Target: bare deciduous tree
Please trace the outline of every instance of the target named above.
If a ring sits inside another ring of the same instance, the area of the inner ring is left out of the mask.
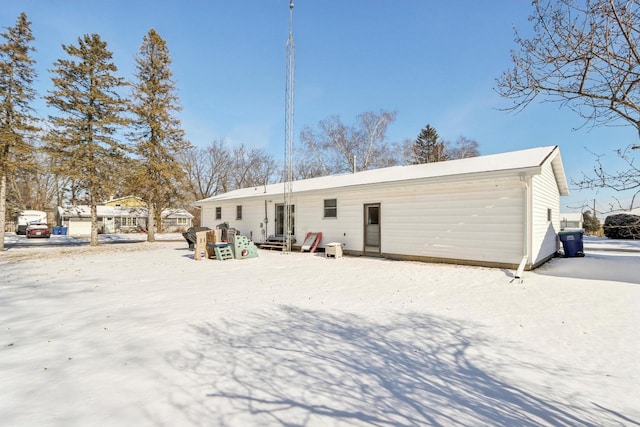
[[[304,178],[348,172],[354,170],[364,170],[395,165],[397,161],[391,148],[386,139],[386,133],[388,126],[396,119],[396,113],[382,110],[378,113],[372,112],[365,112],[358,115],[354,126],[345,125],[339,117],[335,115],[319,122],[317,131],[308,126],[304,127],[300,135],[301,145],[298,149],[301,167],[296,170],[296,178]]]
[[[223,140],[216,140],[206,147],[193,147],[180,158],[181,162],[185,165],[190,196],[197,200],[241,188],[266,185],[272,181],[278,169],[278,165],[274,158],[263,149],[255,147],[248,147],[243,144],[229,148]]]
[[[451,160],[468,158],[480,156],[479,145],[477,141],[463,136],[460,136],[455,143],[451,143],[447,142],[446,147],[447,158]]]
[[[557,101],[570,108],[586,121],[594,125],[607,124],[623,119],[640,131],[640,93],[637,89],[640,81],[640,3],[636,0],[589,0],[576,2],[572,0],[533,0],[534,11],[530,18],[536,35],[530,39],[523,39],[516,31],[516,41],[520,49],[512,53],[513,69],[505,72],[497,82],[497,90],[504,97],[513,101],[510,110],[521,110],[539,96],[552,101]]]
[[[218,139],[213,141],[209,146],[203,147],[193,147],[180,155],[180,161],[185,167],[185,172],[187,176],[188,192],[193,199],[198,200],[203,199],[218,194],[226,192],[228,188],[228,177],[229,169],[228,154],[223,140]]]
[[[232,167],[232,171],[229,182],[234,189],[261,186],[267,185],[274,176],[277,170],[277,164],[273,157],[262,148],[254,147],[248,147],[243,144],[232,149],[230,159]]]
[[[612,171],[605,167],[604,155],[592,153],[595,158],[595,164],[592,171],[592,175],[583,172],[581,177],[571,182],[579,188],[594,190],[604,188],[611,189],[618,192],[634,191],[627,206],[622,206],[625,204],[616,198],[619,209],[633,209],[636,197],[640,194],[640,167],[635,163],[635,159],[630,145],[625,148],[615,150],[616,156],[623,161],[624,169],[620,169]]]
[[[539,96],[548,101],[555,101],[575,112],[590,126],[611,125],[627,122],[640,134],[640,15],[640,0],[533,0],[534,10],[530,18],[535,35],[530,39],[522,38],[516,31],[516,40],[520,50],[512,52],[514,67],[497,80],[497,91],[512,102],[507,110],[518,111],[524,109]],[[627,170],[611,172],[606,169],[602,155],[596,155],[596,163],[593,177],[585,174],[573,183],[583,189],[606,188],[622,191],[640,188],[640,174],[629,149],[618,149],[617,154],[627,165]]]

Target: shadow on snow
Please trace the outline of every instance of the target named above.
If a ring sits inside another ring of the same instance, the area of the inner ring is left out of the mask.
[[[439,425],[454,426],[472,425],[535,426],[591,426],[600,424],[602,417],[620,422],[615,412],[602,408],[584,409],[526,390],[526,385],[511,384],[479,366],[491,366],[492,371],[500,372],[500,363],[483,358],[482,347],[500,345],[482,337],[477,326],[421,314],[397,315],[392,323],[376,323],[359,316],[312,311],[283,306],[279,312],[248,315],[242,323],[215,325],[206,323],[192,327],[191,348],[168,355],[168,362],[195,385],[172,393],[170,399],[192,423],[205,419],[216,425],[352,425],[397,426]],[[572,375],[563,369],[552,375]]]

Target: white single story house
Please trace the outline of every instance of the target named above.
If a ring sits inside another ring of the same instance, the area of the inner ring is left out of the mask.
[[[579,229],[584,228],[584,218],[582,212],[574,212],[570,213],[561,213],[561,230],[566,229]]]
[[[98,205],[97,210],[99,232],[107,234],[145,231],[147,227],[147,208],[138,206],[112,206]],[[58,224],[67,228],[67,234],[73,236],[86,236],[91,234],[91,211],[89,205],[79,205],[77,206],[58,207],[56,214]],[[167,232],[183,232],[193,225],[193,215],[184,209],[168,208],[162,210],[162,231]]]
[[[568,195],[569,191],[559,147],[548,146],[506,153],[434,163],[386,168],[296,181],[292,183],[293,238],[300,244],[308,232],[323,232],[321,247],[328,243],[343,243],[345,254],[381,256],[387,258],[514,268],[526,257],[526,269],[535,268],[554,256],[558,248],[557,232],[560,228],[560,197]],[[224,221],[259,244],[271,236],[283,236],[284,198],[284,183],[235,190],[195,202],[201,209],[201,225],[213,228]]]

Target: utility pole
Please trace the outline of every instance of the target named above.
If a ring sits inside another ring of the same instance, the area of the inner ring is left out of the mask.
[[[293,128],[294,120],[294,80],[295,58],[295,52],[293,36],[293,11],[294,5],[293,0],[290,0],[289,9],[289,34],[287,44],[286,77],[285,101],[285,132],[284,165],[284,225],[283,230],[285,234],[283,252],[289,253],[291,250],[291,241],[293,230],[293,211],[292,207],[293,177],[293,163],[292,159],[293,151],[293,142],[294,132]]]

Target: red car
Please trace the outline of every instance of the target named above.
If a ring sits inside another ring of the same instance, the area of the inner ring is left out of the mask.
[[[37,237],[50,238],[51,233],[48,225],[43,223],[38,223],[34,224],[28,224],[26,231],[26,238]]]

